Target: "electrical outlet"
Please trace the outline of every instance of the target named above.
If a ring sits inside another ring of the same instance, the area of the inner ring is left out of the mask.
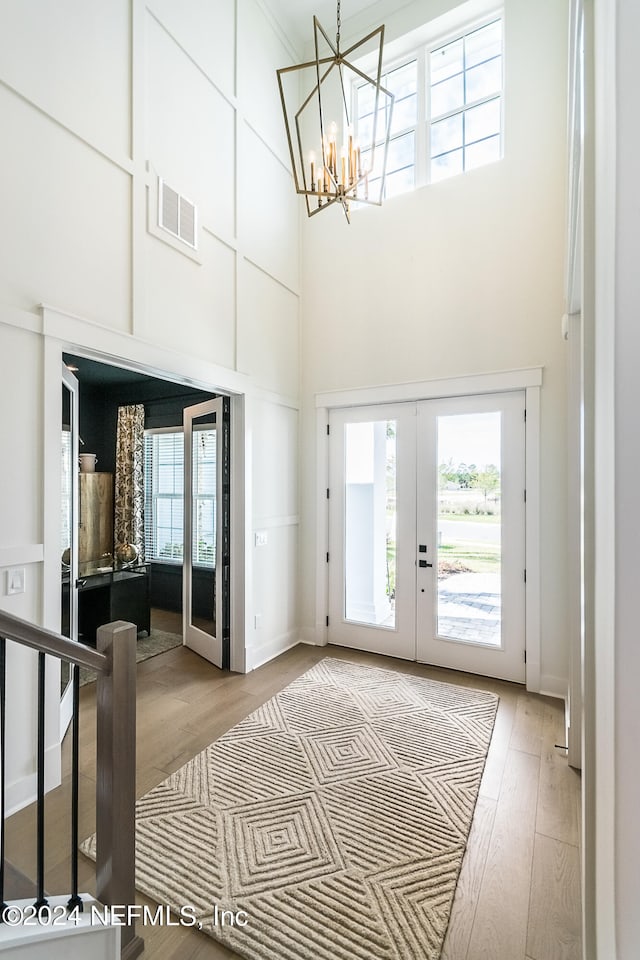
[[[21,567],[7,569],[6,590],[7,595],[23,594],[25,591],[25,585],[26,573],[25,568]]]

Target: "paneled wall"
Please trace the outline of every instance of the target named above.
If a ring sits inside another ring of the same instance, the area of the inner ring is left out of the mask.
[[[57,345],[79,354],[93,350],[123,361],[153,357],[154,373],[246,396],[246,442],[237,460],[247,463],[244,503],[246,564],[235,593],[244,594],[246,665],[253,666],[297,640],[299,305],[299,210],[291,185],[275,70],[295,59],[285,35],[260,0],[109,0],[5,0],[0,10],[0,122],[4,131],[0,183],[0,366],[2,467],[0,511],[0,561],[32,563],[24,597],[6,597],[2,579],[0,604],[8,610],[55,628],[55,588],[41,562],[55,539],[55,527],[46,527],[54,488],[45,477],[45,389],[53,390]],[[28,711],[33,677],[27,657],[17,667],[16,695],[10,705],[12,725],[25,733],[7,758],[12,804],[24,802],[33,765]],[[158,228],[158,177],[198,207],[198,248],[194,251]],[[52,674],[50,696],[50,744],[54,749],[57,692]],[[42,303],[55,307],[56,322],[44,329]],[[253,520],[268,533],[265,544],[255,548]]]

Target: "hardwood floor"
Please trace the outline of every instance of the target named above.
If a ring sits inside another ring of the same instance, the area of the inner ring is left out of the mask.
[[[387,666],[391,669],[497,692],[500,706],[441,960],[581,960],[579,839],[580,779],[554,744],[565,742],[562,702],[529,694],[517,685],[333,647],[321,648],[300,645],[249,675],[224,674],[182,646],[138,664],[137,795],[142,795],[309,667],[326,656]],[[69,892],[69,772],[70,748],[67,737],[63,747],[63,785],[47,796],[46,888],[50,894]],[[145,955],[154,960],[222,960],[236,955],[204,935],[182,927],[138,927],[146,943]],[[81,689],[80,837],[84,838],[95,828],[95,683]],[[26,808],[7,821],[6,856],[27,876],[33,876],[35,833],[33,808]],[[80,856],[80,890],[94,892],[93,864]],[[137,903],[153,905],[151,900],[138,893]]]

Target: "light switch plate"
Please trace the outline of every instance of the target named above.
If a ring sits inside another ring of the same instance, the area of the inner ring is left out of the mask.
[[[16,567],[7,569],[6,594],[9,595],[21,594],[25,592],[25,585],[26,573],[24,567]]]
[[[255,532],[255,547],[263,546],[267,545],[268,539],[268,535],[267,530],[260,530]]]

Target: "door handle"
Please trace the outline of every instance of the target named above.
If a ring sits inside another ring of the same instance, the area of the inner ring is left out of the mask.
[[[76,580],[76,588],[81,589],[86,585],[87,581],[88,580],[84,579],[80,578],[81,579]]]
[[[422,568],[433,567],[433,564],[428,562],[425,560],[420,559],[418,562],[419,562],[419,566]]]

